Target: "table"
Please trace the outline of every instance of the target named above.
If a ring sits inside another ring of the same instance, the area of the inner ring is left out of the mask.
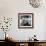
[[[17,46],[41,46],[39,45],[43,46],[41,45],[46,46],[46,40],[43,40],[35,41],[23,40],[8,40],[10,41],[6,40],[9,41],[7,43],[16,45]]]

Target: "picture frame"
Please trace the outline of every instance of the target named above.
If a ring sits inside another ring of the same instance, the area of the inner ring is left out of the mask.
[[[18,13],[18,28],[33,28],[34,27],[33,22],[34,24],[34,19],[33,15],[35,14],[31,13]]]

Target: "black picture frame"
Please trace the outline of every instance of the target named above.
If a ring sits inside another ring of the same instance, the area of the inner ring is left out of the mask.
[[[33,28],[34,26],[34,14],[32,13],[18,13],[18,28]]]

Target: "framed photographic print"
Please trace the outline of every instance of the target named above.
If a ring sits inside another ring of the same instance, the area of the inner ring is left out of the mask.
[[[18,16],[18,28],[33,28],[33,13],[19,13]]]

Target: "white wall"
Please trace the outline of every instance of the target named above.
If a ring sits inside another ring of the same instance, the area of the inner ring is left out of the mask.
[[[30,38],[28,37],[32,37],[35,33],[36,34],[38,39],[40,40],[44,40],[45,39],[46,41],[45,37],[45,33],[46,35],[45,30],[45,23],[44,19],[45,21],[45,16],[43,15],[46,15],[46,6],[44,5],[45,6],[38,8],[34,8],[30,6],[32,5],[30,5],[28,0],[0,0],[0,16],[3,16],[1,17],[5,16],[8,17],[6,16],[14,18],[13,19],[12,25],[10,31],[7,32],[11,35],[13,35],[10,37],[14,37],[14,40],[16,37],[16,40],[26,40]],[[34,13],[34,28],[32,29],[18,29],[18,13]],[[0,30],[0,35],[3,35],[1,33],[3,32],[1,31]],[[1,39],[4,37],[0,36],[0,40]]]
[[[46,15],[45,17],[45,21],[44,19],[45,23],[44,22],[45,26],[44,24],[45,28],[44,31],[45,29],[44,34],[44,39],[46,39]]]

